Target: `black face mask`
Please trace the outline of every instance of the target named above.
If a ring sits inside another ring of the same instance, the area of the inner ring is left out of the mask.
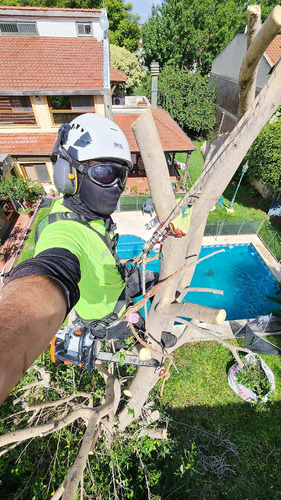
[[[105,215],[111,215],[115,210],[117,206],[118,201],[123,190],[119,185],[106,188],[99,186],[90,180],[85,176],[81,179],[82,176],[78,174],[79,180],[80,185],[79,194],[80,198],[90,211],[100,214]]]

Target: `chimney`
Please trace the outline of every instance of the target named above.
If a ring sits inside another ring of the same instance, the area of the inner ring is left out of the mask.
[[[157,62],[152,62],[150,67],[151,71],[151,105],[153,109],[156,109],[157,105],[158,82],[159,68],[159,63]]]

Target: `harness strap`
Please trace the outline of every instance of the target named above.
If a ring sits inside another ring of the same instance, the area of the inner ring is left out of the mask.
[[[109,234],[111,227],[110,220],[106,225],[106,230],[105,235],[103,235],[89,224],[85,217],[74,212],[56,212],[48,215],[41,220],[36,229],[35,234],[35,242],[36,244],[42,232],[48,225],[56,222],[60,220],[67,221],[74,221],[82,224],[87,227],[95,233],[103,242],[110,251],[114,258],[119,272],[123,280],[124,278],[124,270],[116,251],[116,248],[118,240],[118,234],[115,234],[112,239]]]

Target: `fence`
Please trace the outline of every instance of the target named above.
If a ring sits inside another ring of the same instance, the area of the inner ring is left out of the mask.
[[[280,263],[281,259],[281,239],[278,233],[272,226],[268,221],[265,221],[261,228],[259,232],[259,235],[262,240],[269,250],[275,257]]]
[[[264,219],[257,220],[223,220],[211,222],[207,223],[205,229],[204,236],[214,236],[229,235],[252,234],[258,234],[264,222]]]
[[[150,196],[141,195],[137,195],[139,196],[121,196],[117,206],[117,211],[141,211],[142,207],[146,200]]]
[[[117,206],[116,211],[120,212],[125,211],[141,211],[143,205],[148,198],[151,198],[151,195],[142,195],[130,196],[122,195],[119,201]],[[178,195],[180,196],[175,195],[177,199],[179,196],[181,199],[183,195]]]
[[[207,223],[205,229],[204,236],[236,235],[245,234],[258,234],[261,239],[276,259],[280,262],[281,260],[281,238],[278,233],[266,219],[259,219],[257,220],[221,220]],[[122,196],[118,202],[117,211],[141,211],[144,203],[149,196],[143,195],[144,196],[139,195],[137,196]]]

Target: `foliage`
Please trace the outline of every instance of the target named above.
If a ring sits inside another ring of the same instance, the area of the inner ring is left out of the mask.
[[[281,166],[281,120],[280,118],[272,123],[268,123],[260,133],[252,145],[247,156],[249,167],[247,174],[250,178],[257,180],[275,190],[281,190],[281,178],[280,174]]]
[[[197,136],[204,132],[212,130],[215,124],[216,100],[216,96],[215,87],[209,83],[207,76],[201,76],[199,72],[191,72],[172,65],[166,64],[160,71],[158,83],[158,105],[170,113],[173,118],[180,126],[186,132]],[[151,77],[148,72],[140,87],[134,93],[140,95],[146,95],[149,99],[151,96]]]
[[[132,13],[132,4],[125,2],[122,0],[101,0],[0,0],[0,5],[31,6],[38,6],[50,8],[54,7],[61,8],[90,9],[101,8],[104,6],[108,8],[109,30],[109,42],[123,47],[132,52],[138,49],[138,41],[140,37],[140,30],[138,24],[139,20],[139,16]]]
[[[267,394],[271,391],[271,385],[267,376],[261,365],[259,358],[255,355],[255,360],[253,363],[244,365],[244,367],[237,371],[237,382],[243,385],[254,392],[257,396],[258,400],[263,398]]]
[[[123,47],[119,47],[115,45],[111,45],[110,48],[111,66],[120,70],[124,72],[127,76],[127,80],[124,86],[127,95],[133,93],[135,88],[139,87],[146,73],[144,69],[142,69],[139,63],[137,56],[131,53]]]
[[[33,184],[24,179],[14,177],[10,176],[9,178],[4,178],[0,183],[0,196],[12,198],[21,204],[25,202],[33,203],[36,199],[44,193],[43,187],[39,183]]]
[[[144,51],[143,55],[146,66],[150,66],[152,61],[158,61],[162,68],[166,63],[177,65],[182,68],[191,69],[197,68],[206,75],[209,71],[213,60],[238,33],[243,33],[247,22],[246,7],[253,2],[240,0],[203,0],[189,0],[165,0],[162,5],[154,6],[150,17],[143,27],[142,31],[143,47]],[[272,2],[263,2],[262,9],[262,16],[264,21],[276,4]]]
[[[151,400],[165,417],[158,426],[168,426],[168,440],[161,441],[146,437],[138,438],[139,427],[135,424],[122,435],[117,435],[110,446],[106,446],[104,441],[99,441],[90,455],[84,478],[84,496],[98,499],[117,498],[145,500],[151,498],[158,500],[170,497],[178,500],[233,497],[241,498],[241,485],[243,485],[243,498],[256,499],[261,498],[260,491],[269,498],[278,498],[279,484],[276,480],[280,473],[281,437],[276,431],[280,421],[281,402],[280,398],[281,380],[276,378],[276,393],[267,414],[259,414],[246,402],[240,400],[227,384],[227,366],[234,363],[231,353],[222,346],[212,342],[198,343],[184,345],[175,353],[174,360],[176,369],[172,368],[170,378],[165,387],[163,398],[158,399],[158,388],[153,389]],[[1,493],[3,498],[16,500],[49,499],[64,478],[78,451],[85,428],[82,421],[50,436],[31,440],[11,450],[1,457],[0,472]],[[96,376],[90,378],[87,373],[70,366],[55,365],[50,362],[49,353],[45,352],[36,363],[51,373],[54,383],[49,390],[33,387],[29,404],[52,401],[65,393],[71,394],[74,390],[92,392],[96,405],[103,396],[104,382]],[[13,400],[19,392],[15,390],[2,406],[0,432],[24,427],[32,412],[23,410],[22,401],[13,406]],[[280,370],[280,356],[263,356],[270,367],[277,374]],[[21,380],[19,388],[35,381],[38,377],[33,369]],[[281,346],[281,339],[268,339]],[[56,409],[56,419],[63,410]],[[44,418],[41,413],[36,418]]]
[[[139,20],[139,16],[132,14],[132,4],[123,2],[123,0],[105,0],[105,5],[108,9],[109,27],[109,42],[122,48],[123,47],[132,52],[136,51],[138,48],[138,42],[140,38],[140,29],[138,25]]]
[[[171,66],[165,65],[160,74],[158,87],[159,105],[165,109],[185,131],[198,134],[205,130],[210,130],[214,127],[215,121],[216,104],[215,103],[216,97],[214,87],[210,86],[207,77],[203,77],[197,72],[193,73]]]

